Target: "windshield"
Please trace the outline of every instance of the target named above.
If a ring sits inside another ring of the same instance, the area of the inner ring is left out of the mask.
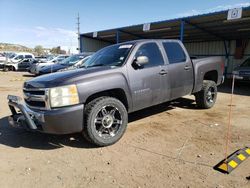
[[[8,57],[10,58],[14,58],[16,55],[17,54],[12,54]]]
[[[61,61],[59,64],[66,65],[73,65],[79,61],[80,60],[84,58],[84,56],[82,55],[74,55],[72,56],[71,56]]]
[[[53,58],[54,60],[54,56],[49,56],[45,59],[48,61],[52,60]]]
[[[85,62],[86,64],[87,60],[89,60],[91,56],[88,56],[84,58],[79,64],[77,63],[80,68],[86,67],[85,66]]]
[[[115,45],[104,48],[100,50],[96,53],[89,59],[84,63],[85,67],[104,66],[122,66],[122,65],[126,59],[133,45],[133,43],[129,43],[131,44],[123,44]]]
[[[240,66],[241,67],[250,67],[250,58],[249,58],[243,62]]]

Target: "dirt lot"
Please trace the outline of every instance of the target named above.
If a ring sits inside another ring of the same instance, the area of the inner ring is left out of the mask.
[[[129,118],[130,123],[124,137],[115,145],[103,148],[97,148],[87,143],[79,134],[61,136],[49,135],[27,132],[23,130],[18,130],[8,127],[6,116],[10,114],[6,98],[8,94],[22,95],[22,89],[23,79],[32,79],[27,73],[0,72],[0,181],[1,188],[6,187],[104,187],[219,187],[250,187],[250,181],[246,179],[250,174],[250,158],[244,162],[228,176],[213,170],[213,166],[224,158],[225,144],[225,138],[230,97],[228,87],[224,86],[220,90],[217,103],[214,108],[207,110],[200,110],[196,108],[192,95],[170,103],[157,106],[131,114]],[[233,131],[230,152],[245,146],[250,146],[250,87],[246,85],[237,85],[233,108]]]

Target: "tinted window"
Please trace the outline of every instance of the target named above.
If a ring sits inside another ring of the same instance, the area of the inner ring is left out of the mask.
[[[85,67],[104,66],[122,66],[126,59],[129,53],[133,46],[133,44],[127,43],[125,44],[123,44],[113,45],[102,49],[97,52],[92,56],[85,62]]]
[[[23,59],[23,55],[18,55],[15,59],[19,60],[17,59]]]
[[[163,45],[168,57],[169,62],[170,64],[177,63],[185,62],[186,60],[186,56],[182,48],[179,43],[175,42],[164,42]]]
[[[30,55],[25,55],[25,58],[32,58],[32,56]]]
[[[150,67],[154,66],[163,65],[164,63],[164,61],[161,53],[157,44],[155,43],[146,43],[141,46],[136,53],[135,58],[139,57],[140,56],[147,56],[149,60],[149,63],[143,66],[146,67]]]
[[[250,58],[249,58],[243,62],[240,66],[241,67],[250,67]]]

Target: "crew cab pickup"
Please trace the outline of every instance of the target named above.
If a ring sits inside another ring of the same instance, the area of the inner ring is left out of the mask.
[[[99,146],[105,146],[113,144],[119,140],[125,132],[128,121],[128,114],[135,111],[188,95],[193,94],[196,99],[197,107],[206,109],[210,108],[215,104],[217,96],[217,86],[223,82],[224,61],[218,57],[213,57],[191,60],[183,44],[177,40],[152,40],[146,39],[117,44],[106,47],[95,53],[89,60],[85,62],[85,68],[70,71],[54,73],[47,75],[37,77],[24,83],[23,91],[24,95],[24,103],[22,103],[20,97],[8,95],[8,103],[12,114],[9,118],[10,125],[17,127],[24,127],[30,130],[56,134],[65,134],[79,132],[89,141]]]

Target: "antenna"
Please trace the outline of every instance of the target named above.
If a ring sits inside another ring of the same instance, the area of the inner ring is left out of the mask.
[[[77,21],[77,29],[78,43],[78,48],[77,49],[80,54],[80,17],[78,12]]]

